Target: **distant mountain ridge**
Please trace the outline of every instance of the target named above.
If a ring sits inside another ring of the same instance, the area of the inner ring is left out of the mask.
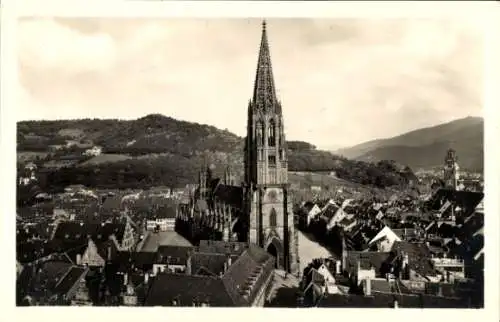
[[[348,158],[365,161],[392,160],[409,166],[413,169],[437,167],[443,164],[446,150],[450,148],[456,149],[460,167],[478,171],[483,171],[483,161],[484,157],[483,144],[484,122],[482,117],[467,117],[446,123],[413,131],[391,138],[373,140],[348,148],[340,149],[334,152]]]

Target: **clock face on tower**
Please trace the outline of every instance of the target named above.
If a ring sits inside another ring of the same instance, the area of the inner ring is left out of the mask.
[[[276,191],[272,190],[268,193],[268,199],[269,197],[270,201],[275,202],[277,201],[277,195]]]
[[[281,189],[271,188],[269,189],[268,189],[265,195],[265,202],[272,203],[277,203],[281,202],[283,198]]]

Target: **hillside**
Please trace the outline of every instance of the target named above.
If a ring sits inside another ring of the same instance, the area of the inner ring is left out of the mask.
[[[160,115],[150,115],[136,120],[100,120],[96,119],[53,121],[30,121],[18,123],[18,160],[25,162],[31,157],[38,163],[43,174],[40,184],[43,187],[60,187],[70,184],[84,184],[89,186],[126,188],[159,185],[180,186],[190,183],[196,182],[200,168],[206,162],[214,165],[215,175],[221,176],[226,165],[230,163],[234,172],[241,178],[243,171],[243,138],[227,131],[220,130],[212,126],[187,122]],[[324,151],[317,150],[314,145],[299,141],[288,142],[289,167],[290,171],[336,171],[338,177],[362,184],[375,185],[381,187],[399,185],[404,185],[412,174],[401,167],[393,164],[381,163],[374,164],[349,160]],[[82,152],[95,145],[102,146],[103,154],[96,157],[83,156]]]
[[[391,138],[370,141],[365,143],[348,148],[338,150],[335,152],[346,157],[364,161],[393,160],[399,163],[405,164],[409,166],[413,169],[424,168],[429,168],[442,165],[446,150],[451,147],[457,151],[460,167],[472,170],[482,171],[483,167],[483,131],[484,123],[482,118],[478,117],[468,117],[447,123],[410,132]]]

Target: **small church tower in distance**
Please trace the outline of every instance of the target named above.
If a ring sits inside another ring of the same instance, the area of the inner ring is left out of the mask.
[[[277,98],[272,69],[266,22],[262,23],[262,33],[253,92],[253,96],[248,105],[248,112],[247,135],[245,145],[245,197],[246,211],[249,215],[248,232],[249,241],[265,249],[276,258],[276,267],[294,274],[299,272],[298,243],[298,237],[296,233],[293,220],[292,203],[289,196],[287,151],[281,102]]]
[[[449,149],[445,158],[444,173],[443,178],[446,189],[450,189],[457,190],[458,186],[459,174],[459,167],[457,161],[456,151],[452,149]]]

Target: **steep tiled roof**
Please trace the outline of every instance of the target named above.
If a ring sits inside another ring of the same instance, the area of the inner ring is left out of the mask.
[[[75,285],[77,283],[83,278],[86,276],[84,275],[88,272],[87,268],[74,266],[70,268],[70,269],[64,277],[64,278],[59,281],[54,290],[55,293],[63,295],[67,294]]]
[[[381,270],[383,265],[389,257],[390,253],[384,252],[372,252],[352,251],[348,251],[347,254],[346,266],[347,271],[351,272],[355,272],[359,261],[361,269],[369,269],[372,267],[375,269],[376,275],[381,275]]]
[[[272,273],[274,268],[274,263],[268,253],[259,248],[251,245],[249,249],[244,252],[229,268],[222,278],[227,291],[235,303],[245,306],[252,302],[257,292],[263,284]],[[244,297],[245,293],[249,297]]]
[[[137,268],[143,271],[147,271],[152,269],[157,254],[152,252],[135,252],[119,251],[113,261],[113,263],[119,264],[119,271],[123,272],[132,271]]]
[[[114,235],[119,242],[121,242],[124,236],[126,224],[107,223],[103,224],[93,223],[64,222],[63,222],[58,225],[54,234],[54,239],[65,240],[75,240],[86,241],[89,236],[95,241],[99,241],[108,240],[111,235]]]
[[[436,192],[428,202],[427,206],[431,209],[436,210],[440,208],[441,202],[443,200],[449,200],[453,202],[454,206],[458,206],[464,210],[464,215],[466,216],[470,215],[481,201],[483,200],[484,194],[480,192],[462,191],[453,190],[447,189],[441,189]]]
[[[227,255],[223,254],[205,253],[193,253],[190,259],[191,263],[191,274],[196,275],[200,269],[204,269],[214,275],[218,276],[224,273],[226,266],[225,266],[228,259]]]
[[[434,269],[430,259],[432,254],[426,244],[422,243],[413,243],[405,241],[400,242],[395,242],[393,245],[392,250],[399,254],[403,253],[408,254],[409,264],[408,262],[409,267],[417,273],[423,276],[431,275],[435,275],[436,271]]]
[[[24,269],[17,281],[17,285],[18,299],[28,295],[47,302],[52,295],[66,295],[71,289],[84,275],[87,271],[85,268],[74,266],[70,263],[62,261],[52,260],[40,264],[31,266]]]
[[[16,247],[17,251],[16,253],[17,259],[20,263],[28,263],[44,257],[54,253],[54,250],[51,244],[44,240],[33,240],[25,242],[20,242],[16,243]]]
[[[328,220],[331,220],[334,216],[338,210],[339,208],[338,206],[333,204],[329,204],[327,208],[322,212],[321,216]]]
[[[156,253],[155,263],[160,264],[166,264],[167,262],[173,265],[186,265],[188,259],[190,255],[194,250],[194,247],[173,246],[167,245],[169,246],[159,246]]]
[[[209,305],[215,307],[228,307],[235,306],[234,302],[227,292],[223,282],[220,278],[216,278],[207,276],[195,276],[182,274],[160,274],[152,281],[152,285],[146,297],[145,306],[172,306],[175,299],[178,306],[192,306],[194,300],[209,302]]]
[[[239,186],[234,186],[219,184],[214,192],[214,197],[228,204],[237,209],[241,209],[243,200],[243,188]]]
[[[476,234],[476,235],[469,238],[463,242],[458,245],[451,247],[451,253],[461,258],[467,259],[471,260],[484,246],[484,235],[480,234]]]
[[[231,254],[240,255],[250,246],[246,243],[242,242],[230,242],[210,240],[201,240],[199,244],[199,252],[210,253],[216,253]]]
[[[108,196],[110,197],[106,197],[101,207],[102,210],[107,211],[118,211],[121,209],[122,203],[122,197],[120,196]]]
[[[347,218],[344,218],[340,221],[337,223],[341,226],[348,226],[357,220],[354,218],[349,219],[349,218],[345,217]]]

